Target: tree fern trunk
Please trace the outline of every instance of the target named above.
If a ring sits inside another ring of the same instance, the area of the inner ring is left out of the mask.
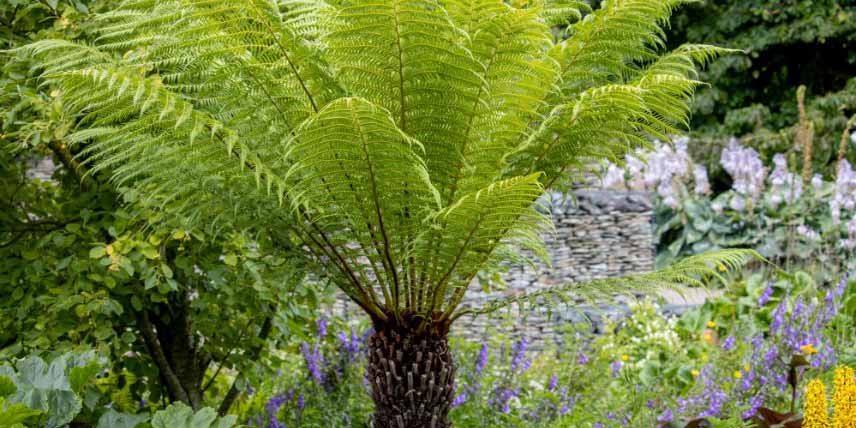
[[[396,323],[375,321],[375,332],[369,340],[367,376],[371,386],[373,400],[375,404],[374,428],[447,428],[451,426],[448,417],[454,390],[454,364],[448,344],[448,328],[436,325],[424,332],[417,331],[413,322]]]

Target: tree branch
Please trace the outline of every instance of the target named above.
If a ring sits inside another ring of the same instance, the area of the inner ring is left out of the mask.
[[[262,340],[260,344],[252,349],[250,353],[250,360],[255,360],[259,357],[269,335],[272,329],[272,315],[268,315],[263,322],[258,337]],[[238,396],[239,392],[237,386],[238,377],[235,378],[226,394],[218,408],[218,414],[224,417]]]
[[[154,328],[149,317],[148,312],[144,310],[136,313],[137,323],[150,354],[158,367],[165,381],[169,390],[175,398],[189,405],[190,400],[188,395],[169,363],[158,339]]]
[[[48,146],[54,153],[63,165],[67,169],[73,174],[80,184],[81,188],[87,189],[86,188],[93,184],[87,175],[85,170],[79,162],[75,159],[74,155],[70,152],[65,144],[56,140],[51,140],[48,144]]]

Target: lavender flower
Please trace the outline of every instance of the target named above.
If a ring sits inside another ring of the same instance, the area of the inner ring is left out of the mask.
[[[460,394],[459,394],[454,398],[452,403],[451,404],[451,408],[455,408],[463,404],[467,401],[468,397],[468,393],[464,392]]]
[[[481,348],[475,369],[475,373],[480,375],[482,372],[488,361],[488,346],[485,342]]]
[[[674,418],[674,412],[670,409],[666,409],[656,420],[660,423],[667,423],[671,422]]]
[[[613,377],[618,377],[622,368],[622,362],[619,360],[614,360],[610,365]]]
[[[780,153],[775,155],[773,159],[774,165],[774,169],[768,178],[771,184],[770,193],[770,202],[774,208],[783,202],[790,204],[799,199],[802,193],[802,179],[795,174],[788,171],[787,162],[784,155]]]
[[[511,367],[512,371],[522,373],[531,367],[531,361],[526,359],[525,355],[528,345],[526,338],[522,338],[511,346],[513,355],[511,363]]]
[[[732,351],[734,349],[736,342],[736,338],[732,335],[730,335],[723,341],[722,346],[723,349],[728,352]]]
[[[548,386],[548,390],[552,392],[556,389],[558,381],[558,376],[554,373],[551,378]]]
[[[305,360],[310,377],[317,383],[320,384],[324,381],[324,375],[321,371],[321,366],[323,362],[323,358],[317,345],[310,346],[308,343],[304,342],[300,348]]]
[[[762,307],[768,303],[774,291],[772,285],[768,285],[762,293],[757,302],[759,308]]]
[[[585,353],[581,352],[580,352],[578,360],[578,364],[581,365],[585,365],[589,362],[589,358]]]
[[[821,175],[819,174],[814,174],[811,180],[811,184],[815,192],[819,192],[822,190],[823,184],[823,180]]]
[[[609,162],[606,173],[603,175],[601,186],[607,189],[625,189],[625,183],[624,170],[614,164],[610,163]]]
[[[318,329],[318,337],[320,338],[324,338],[327,334],[327,328],[328,322],[325,318],[321,317],[316,320],[316,324]]]
[[[763,404],[764,398],[762,395],[759,394],[752,397],[749,402],[749,407],[742,415],[743,419],[748,419],[752,417],[756,414],[759,407]]]
[[[337,337],[340,343],[340,348],[348,357],[348,361],[354,361],[359,355],[361,344],[360,339],[352,328],[350,331],[350,337],[344,332],[338,332]]]

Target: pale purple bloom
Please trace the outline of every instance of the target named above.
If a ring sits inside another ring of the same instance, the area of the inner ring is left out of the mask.
[[[759,154],[754,149],[745,147],[739,144],[736,139],[732,138],[728,146],[722,150],[720,162],[724,169],[733,179],[732,189],[740,195],[754,200],[760,195],[764,187],[764,181],[767,171],[764,167]],[[745,201],[741,198],[736,201],[732,199],[732,208],[740,212],[745,205]]]
[[[707,172],[706,168],[702,165],[696,165],[693,170],[695,187],[694,188],[695,193],[701,195],[709,194],[711,190]]]
[[[486,343],[482,345],[477,362],[476,367],[475,365],[475,370],[477,374],[481,374],[488,361],[488,346]]]
[[[310,346],[309,344],[304,342],[300,348],[307,366],[307,371],[308,369],[311,378],[320,384],[324,381],[324,376],[320,369],[323,362],[323,358],[317,345]]]
[[[723,341],[722,346],[725,351],[729,351],[730,352],[735,346],[736,342],[736,338],[732,335],[730,335]]]
[[[622,362],[619,360],[614,360],[610,365],[613,377],[618,377],[622,368]]]
[[[451,405],[451,408],[455,408],[465,403],[468,397],[467,393],[463,392],[455,397]]]
[[[768,303],[774,291],[772,285],[768,285],[762,293],[760,297],[759,298],[757,303],[759,307],[763,307],[766,303]]]
[[[531,362],[526,357],[525,355],[528,345],[526,338],[522,338],[511,346],[513,355],[511,363],[511,368],[513,372],[519,371],[520,373],[524,372],[531,367]]]
[[[328,321],[324,318],[323,317],[316,320],[316,324],[318,329],[318,336],[319,338],[323,338],[325,337],[327,333],[327,329]]]
[[[814,175],[811,180],[811,184],[815,192],[819,192],[822,190],[823,182],[822,176],[819,174],[814,174]]]
[[[552,392],[553,391],[556,389],[558,381],[558,376],[555,374],[553,374],[550,381],[548,388],[548,390]]]

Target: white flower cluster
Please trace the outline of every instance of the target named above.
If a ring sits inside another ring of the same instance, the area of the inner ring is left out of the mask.
[[[818,241],[821,239],[821,235],[816,231],[809,227],[801,223],[796,229],[797,233],[804,237],[807,241]]]
[[[656,359],[661,350],[676,351],[681,348],[681,341],[676,329],[677,317],[665,317],[660,313],[658,305],[650,299],[646,299],[640,302],[630,303],[631,316],[627,321],[626,328],[635,333],[629,339],[630,345],[637,349],[645,349],[646,353],[641,359],[629,363],[628,366],[644,366],[647,360]]]
[[[678,186],[692,177],[696,183],[696,193],[704,194],[709,192],[710,188],[706,170],[701,166],[694,166],[687,151],[688,136],[675,139],[674,147],[655,140],[653,151],[640,151],[632,155],[628,154],[625,159],[626,171],[614,164],[609,164],[602,181],[603,188],[628,188],[632,190],[649,191],[656,191],[666,205],[674,208],[678,205],[681,193]],[[630,178],[625,182],[625,171]]]
[[[841,246],[846,249],[851,250],[856,246],[856,214],[854,214],[850,221],[846,222],[846,226],[848,233],[848,238],[841,240],[840,243]]]
[[[737,140],[732,138],[727,147],[723,149],[721,156],[720,163],[733,180],[733,190],[739,195],[731,200],[731,208],[737,211],[742,211],[745,207],[745,197],[753,201],[757,199],[763,190],[767,171],[757,151],[740,145]]]
[[[852,211],[856,208],[856,173],[847,160],[842,160],[838,166],[837,176],[835,184],[835,191],[833,197],[829,202],[832,218],[834,224],[839,224],[841,219],[841,210]]]
[[[787,161],[784,155],[780,153],[773,156],[773,161],[775,166],[768,178],[771,185],[770,192],[770,203],[774,208],[783,202],[790,204],[799,199],[802,194],[802,178],[796,174],[788,171]]]

